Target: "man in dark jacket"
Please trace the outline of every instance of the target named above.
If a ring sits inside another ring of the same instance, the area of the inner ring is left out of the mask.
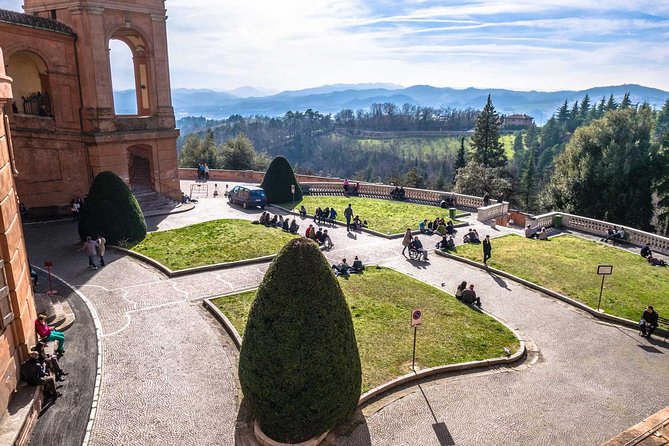
[[[474,284],[470,284],[469,288],[464,290],[462,293],[462,299],[464,303],[471,305],[475,305],[481,309],[481,302],[479,296],[478,298],[474,289]]]
[[[56,391],[56,386],[54,378],[48,375],[45,371],[43,364],[39,362],[39,354],[36,352],[31,352],[28,360],[21,364],[20,371],[21,379],[31,385],[42,385],[45,391],[55,399],[61,395]]]
[[[487,260],[491,258],[491,251],[492,249],[489,235],[486,235],[482,245],[483,249],[483,261],[486,266],[487,266]]]
[[[650,339],[651,336],[657,327],[659,314],[654,310],[653,306],[648,306],[644,311],[639,325],[642,335]]]

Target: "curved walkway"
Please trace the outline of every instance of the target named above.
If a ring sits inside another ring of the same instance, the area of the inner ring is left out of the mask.
[[[367,263],[380,263],[434,284],[444,283],[451,292],[462,278],[474,282],[483,298],[484,308],[520,331],[541,352],[538,363],[499,373],[472,374],[438,380],[412,387],[378,411],[379,404],[366,409],[366,422],[337,443],[354,445],[451,444],[526,444],[577,445],[598,444],[665,406],[669,399],[665,386],[669,379],[666,344],[651,345],[633,331],[605,325],[564,304],[464,264],[432,255],[429,264],[411,263],[399,255],[399,241],[382,239],[365,234],[348,235],[343,227],[331,228],[335,249],[325,254],[333,261],[358,255]],[[99,314],[103,335],[103,374],[99,402],[89,444],[93,445],[134,445],[171,444],[188,445],[233,444],[240,395],[236,375],[237,352],[232,342],[201,307],[201,299],[258,285],[268,265],[253,265],[171,279],[133,259],[108,251],[108,267],[89,272],[86,258],[76,252],[78,248],[75,224],[66,222],[26,227],[30,256],[39,265],[45,260],[54,260],[54,272],[72,284],[92,302]],[[194,212],[147,220],[152,229],[162,230],[223,217],[254,218],[256,212],[243,211],[219,199],[202,200]],[[488,229],[481,233],[504,234]]]

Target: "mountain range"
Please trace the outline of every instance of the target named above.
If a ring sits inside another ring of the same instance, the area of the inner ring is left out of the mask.
[[[660,108],[669,97],[669,92],[636,84],[596,87],[584,90],[566,90],[550,92],[469,88],[465,89],[443,88],[426,85],[417,85],[406,88],[396,84],[336,84],[279,93],[252,87],[241,87],[235,90],[224,92],[205,89],[174,89],[171,94],[177,118],[188,116],[202,116],[212,119],[228,118],[231,114],[282,116],[288,111],[303,111],[310,108],[324,114],[331,113],[335,114],[343,109],[368,109],[372,103],[392,102],[399,106],[406,103],[421,106],[482,109],[489,93],[491,95],[497,111],[504,114],[523,113],[534,117],[537,123],[543,124],[566,99],[571,104],[588,94],[592,104],[612,94],[619,102],[628,91],[633,103],[648,102],[652,107]],[[117,114],[132,113],[135,102],[134,90],[115,91]]]

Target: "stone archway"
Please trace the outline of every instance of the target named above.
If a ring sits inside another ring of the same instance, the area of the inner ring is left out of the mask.
[[[154,180],[152,175],[151,162],[151,148],[142,146],[133,146],[128,149],[128,172],[130,185],[133,189],[142,188],[142,189],[149,188],[153,189]]]

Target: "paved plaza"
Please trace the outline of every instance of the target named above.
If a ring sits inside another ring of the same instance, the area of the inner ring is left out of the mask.
[[[333,262],[358,255],[365,263],[387,266],[452,292],[462,279],[475,284],[485,309],[515,329],[539,356],[518,366],[433,380],[401,391],[363,410],[366,421],[336,443],[350,445],[597,445],[669,404],[669,351],[668,344],[639,337],[636,331],[605,324],[566,304],[469,265],[432,254],[429,263],[410,262],[401,255],[400,240],[389,240],[363,233],[349,234],[340,225],[329,228],[335,247],[324,254]],[[87,269],[87,258],[77,251],[79,244],[74,222],[27,225],[26,232],[30,257],[38,265],[49,259],[55,263],[54,272],[90,300],[99,317],[102,330],[102,378],[99,401],[90,437],[90,445],[235,445],[235,430],[241,396],[236,373],[238,352],[223,330],[202,307],[201,299],[258,286],[268,264],[250,265],[170,279],[151,267],[110,249],[105,257],[109,265],[95,272]],[[194,211],[146,220],[151,230],[165,230],[220,218],[256,219],[260,211],[245,211],[221,198],[200,200]],[[482,237],[489,233],[493,238],[512,231],[503,227],[495,230],[475,224]],[[437,237],[423,244],[432,248]]]

